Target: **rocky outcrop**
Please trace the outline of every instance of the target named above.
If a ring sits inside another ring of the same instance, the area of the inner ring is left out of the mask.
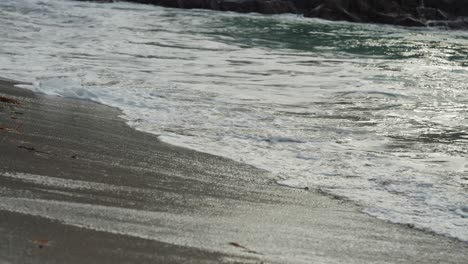
[[[195,8],[237,12],[246,13],[255,12],[265,14],[277,14],[290,13],[299,14],[309,17],[314,17],[332,20],[341,20],[355,22],[390,24],[406,26],[440,26],[451,28],[468,29],[468,0],[125,0],[131,2],[159,5],[169,7],[186,8],[190,9]],[[112,2],[116,0],[94,0],[102,2]],[[81,1],[90,1],[88,0],[78,0]]]
[[[468,28],[468,20],[464,17],[468,17],[468,1],[464,0],[309,0],[289,0],[295,3],[305,16],[316,17],[333,20],[342,20],[356,22],[367,22],[408,26],[429,26],[434,25],[450,27],[463,27]],[[306,9],[300,7],[305,4]]]

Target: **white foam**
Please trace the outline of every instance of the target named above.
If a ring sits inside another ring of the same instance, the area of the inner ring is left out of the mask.
[[[98,101],[98,95],[94,94],[91,90],[85,87],[76,79],[63,77],[61,78],[57,78],[43,79],[38,81],[35,85],[33,89],[38,92],[51,95],[55,95],[63,97],[67,97],[80,99],[94,101]]]

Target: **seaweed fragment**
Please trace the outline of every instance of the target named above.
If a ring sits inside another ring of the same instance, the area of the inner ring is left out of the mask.
[[[238,243],[234,242],[229,242],[228,244],[235,247],[243,249],[247,252],[250,253],[263,255],[261,253],[250,249]]]
[[[18,132],[19,134],[20,130],[19,132],[20,128],[24,125],[21,123],[19,123],[15,128],[3,125],[0,125],[0,131],[14,132]]]
[[[20,105],[20,102],[18,100],[11,98],[6,97],[4,96],[0,96],[0,102],[2,102],[10,104]]]
[[[37,239],[30,241],[38,247],[38,249],[43,249],[43,248],[48,246],[50,245],[50,241],[46,239]]]
[[[20,149],[24,149],[30,152],[42,154],[47,154],[47,155],[51,154],[43,151],[42,151],[35,149],[37,148],[22,145],[18,145],[20,146],[16,146]]]
[[[0,131],[14,132],[18,132],[17,129],[5,126],[0,126]]]

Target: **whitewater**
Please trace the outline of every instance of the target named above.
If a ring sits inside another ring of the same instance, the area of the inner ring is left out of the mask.
[[[136,129],[156,134],[165,142],[226,157],[270,171],[273,179],[285,186],[318,190],[350,200],[362,206],[364,212],[387,221],[406,224],[466,241],[468,235],[468,33],[440,29],[408,28],[334,22],[289,15],[272,16],[226,13],[198,10],[183,10],[125,3],[100,4],[60,0],[1,0],[0,5],[0,76],[31,83],[21,86],[41,93],[89,100],[120,108],[129,124]]]

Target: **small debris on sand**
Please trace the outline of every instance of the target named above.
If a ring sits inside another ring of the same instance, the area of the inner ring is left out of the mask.
[[[37,248],[41,250],[45,248],[46,247],[50,246],[50,241],[46,239],[37,239],[30,241],[37,246]]]
[[[18,100],[2,96],[0,96],[0,102],[2,102],[6,103],[19,105],[21,103]]]
[[[0,131],[16,132],[18,131],[14,128],[9,127],[5,126],[0,126]]]
[[[27,150],[31,152],[43,154],[49,154],[49,153],[41,151],[38,150],[33,147],[26,146],[20,145],[16,147],[18,147],[18,148]]]
[[[245,251],[249,253],[258,254],[262,255],[262,254],[256,251],[250,249],[246,247],[241,245],[238,243],[234,242],[230,242],[229,245],[239,248],[241,248],[245,250]]]

